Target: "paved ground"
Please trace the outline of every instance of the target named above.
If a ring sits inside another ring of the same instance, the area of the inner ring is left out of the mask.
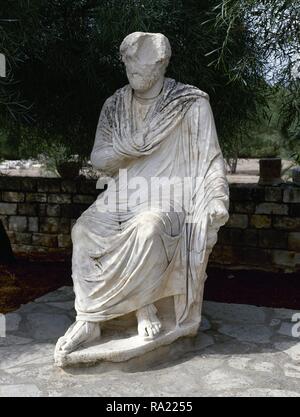
[[[292,337],[291,332],[292,325],[291,318],[295,310],[262,308],[247,305],[229,304],[205,302],[202,330],[195,339],[188,338],[177,341],[173,345],[122,364],[105,363],[89,368],[75,368],[63,370],[55,367],[52,358],[55,341],[66,329],[74,318],[73,301],[73,293],[71,287],[64,287],[23,306],[17,312],[6,314],[7,338],[0,338],[0,396],[300,396],[300,338]]]

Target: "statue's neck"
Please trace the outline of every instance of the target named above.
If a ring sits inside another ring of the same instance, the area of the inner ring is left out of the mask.
[[[134,95],[138,98],[146,101],[149,100],[156,98],[161,93],[164,83],[165,78],[166,77],[162,76],[157,81],[151,88],[146,91],[141,92],[139,91],[134,91]]]

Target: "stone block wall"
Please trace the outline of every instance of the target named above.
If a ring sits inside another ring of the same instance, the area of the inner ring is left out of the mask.
[[[71,247],[70,232],[73,224],[80,215],[96,198],[99,192],[96,188],[96,181],[81,179],[76,181],[64,180],[60,178],[41,178],[0,176],[0,217],[6,229],[14,251],[18,253],[32,253],[69,252]]]
[[[210,259],[210,265],[227,268],[236,268],[291,272],[300,271],[300,188],[288,183],[278,187],[265,187],[254,184],[230,184],[230,219],[226,226],[220,229],[218,242],[214,249]],[[41,178],[0,176],[0,217],[9,235],[15,253],[70,253],[71,249],[70,231],[73,224],[80,215],[96,198],[99,192],[96,188],[96,180],[81,179],[74,181],[57,178]]]
[[[285,184],[275,187],[265,187],[254,184],[230,184],[230,218],[225,227],[221,228],[217,244],[214,248],[210,261],[213,265],[231,268],[251,268],[269,271],[295,272],[300,270],[300,188],[291,184]]]

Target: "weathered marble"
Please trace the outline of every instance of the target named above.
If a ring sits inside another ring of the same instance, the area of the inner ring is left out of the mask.
[[[171,56],[171,45],[163,34],[135,32],[125,38],[119,48],[129,83],[107,99],[101,111],[91,158],[92,165],[106,174],[98,180],[98,188],[107,183],[107,188],[77,220],[72,230],[73,253],[72,262],[72,275],[76,300],[76,320],[58,341],[54,355],[57,366],[63,366],[78,363],[94,363],[102,360],[125,361],[171,343],[180,337],[196,335],[200,324],[203,292],[208,258],[217,240],[218,229],[228,221],[228,187],[224,162],[218,140],[208,95],[194,86],[183,84],[164,76]],[[119,320],[118,331],[108,322],[132,314],[131,320]]]

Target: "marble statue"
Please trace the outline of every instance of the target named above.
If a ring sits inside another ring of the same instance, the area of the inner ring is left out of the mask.
[[[171,49],[168,39],[163,34],[136,32],[125,37],[120,47],[121,58],[124,63],[129,83],[107,99],[101,111],[91,158],[94,167],[105,172],[110,179],[107,188],[76,222],[72,230],[73,253],[72,260],[72,274],[75,296],[76,321],[58,341],[55,350],[55,361],[60,366],[80,362],[95,362],[102,359],[122,361],[169,343],[182,336],[195,335],[200,325],[203,293],[208,257],[217,239],[218,230],[228,219],[228,189],[223,158],[219,145],[208,95],[194,86],[183,84],[164,76],[171,56]]]

